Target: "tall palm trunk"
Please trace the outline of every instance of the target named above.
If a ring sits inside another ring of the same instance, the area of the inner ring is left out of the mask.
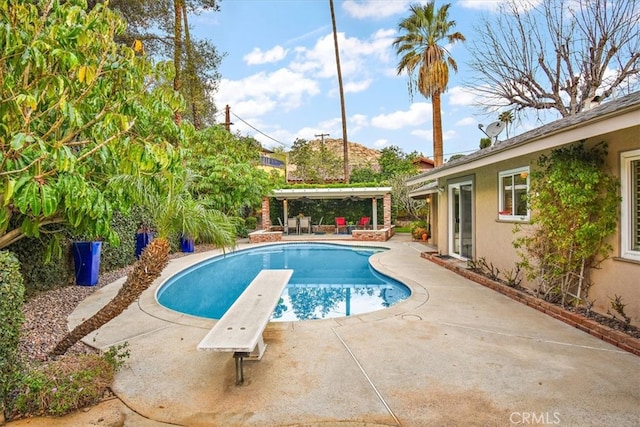
[[[178,92],[181,87],[181,70],[182,48],[182,18],[183,4],[184,0],[174,0],[174,64],[175,72],[173,85],[174,91]],[[177,110],[174,114],[174,119],[177,124],[181,124],[182,119],[181,111]]]
[[[125,311],[153,282],[157,278],[168,263],[170,246],[168,241],[164,238],[155,238],[144,250],[139,260],[135,263],[132,271],[115,297],[94,315],[77,326],[60,341],[48,355],[53,356],[58,356],[63,354],[70,348],[88,334],[98,329]]]
[[[188,20],[188,16],[186,8],[186,3],[182,2],[182,13],[184,24],[185,45],[186,53],[186,70],[189,87],[188,87],[192,113],[193,125],[198,131],[202,126],[198,109],[198,103],[196,97],[196,92],[195,88],[197,83],[197,79],[195,67],[193,61],[194,61],[193,46],[191,41]]]
[[[439,91],[435,91],[432,96],[433,106],[432,104],[433,118],[433,136],[434,158],[434,163],[436,167],[443,164],[443,139],[442,130],[441,107],[441,95]]]
[[[346,112],[344,98],[344,94],[338,44],[336,23],[334,9],[333,0],[330,0],[330,7],[333,30],[334,45],[337,69],[337,74],[339,87],[342,119],[343,143],[344,174],[345,183],[349,184],[350,178],[349,164],[348,157],[348,139],[347,135]]]

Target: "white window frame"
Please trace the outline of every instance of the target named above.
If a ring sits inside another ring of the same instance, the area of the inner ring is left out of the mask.
[[[638,209],[637,204],[640,204],[640,200],[636,200],[634,207],[632,191],[633,190],[632,179],[632,171],[631,164],[634,162],[640,162],[640,149],[621,153],[621,209],[621,246],[620,257],[640,262],[640,250],[633,250],[632,239],[632,233],[633,227],[632,222],[634,219],[633,208]]]
[[[498,205],[498,219],[508,221],[518,221],[525,222],[530,220],[530,209],[528,204],[527,207],[527,211],[526,215],[504,214],[505,210],[504,201],[504,190],[502,184],[503,178],[509,176],[521,175],[522,173],[526,173],[526,193],[528,196],[530,189],[530,167],[528,166],[502,171],[498,173],[498,192],[499,196]]]

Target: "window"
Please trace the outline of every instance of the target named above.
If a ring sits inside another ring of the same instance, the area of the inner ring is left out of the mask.
[[[640,261],[640,150],[635,150],[621,154],[621,192],[622,198],[621,221],[621,256],[630,259]]]
[[[516,169],[510,170],[499,173],[499,219],[508,220],[520,220],[524,221],[529,219],[529,211],[527,201],[530,177],[529,166]]]

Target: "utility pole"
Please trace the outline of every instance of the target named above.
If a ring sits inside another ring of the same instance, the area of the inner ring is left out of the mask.
[[[230,106],[227,104],[225,108],[225,129],[230,132],[230,125],[232,124],[230,120]]]
[[[321,139],[321,148],[324,148],[324,138],[325,136],[329,136],[331,134],[326,133],[323,133],[319,134],[315,134],[316,137],[320,137]]]

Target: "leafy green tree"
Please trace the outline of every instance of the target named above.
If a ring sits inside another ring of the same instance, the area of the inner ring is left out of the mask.
[[[223,55],[219,54],[212,42],[206,39],[194,39],[191,35],[188,20],[189,15],[198,14],[203,11],[216,11],[220,8],[218,0],[109,0],[108,5],[122,14],[128,24],[126,32],[118,37],[119,42],[131,47],[137,40],[142,42],[147,53],[154,57],[174,60],[174,88],[182,94],[186,104],[184,110],[179,111],[176,118],[189,120],[198,129],[215,124],[215,107],[212,96],[216,89],[220,78],[218,70]],[[90,7],[103,2],[102,0],[92,0],[88,3]]]
[[[153,223],[157,232],[157,237],[153,239],[145,249],[115,297],[95,314],[81,323],[61,339],[50,353],[55,356],[63,354],[86,335],[98,329],[123,312],[147,289],[160,274],[169,261],[170,244],[168,238],[175,233],[200,241],[211,243],[223,248],[235,246],[235,228],[223,213],[206,207],[193,198],[189,190],[193,177],[187,169],[176,168],[171,171],[161,171],[143,179],[129,175],[123,175],[113,178],[113,183],[122,188],[138,203],[149,208]]]
[[[551,151],[550,155],[541,156],[538,162],[539,170],[532,173],[529,201],[532,217],[533,230],[514,241],[514,245],[519,251],[529,278],[539,282],[539,291],[545,299],[566,305],[573,295],[577,303],[586,295],[590,286],[589,270],[596,267],[613,250],[605,240],[615,232],[617,224],[617,211],[619,207],[618,180],[604,170],[607,148],[605,144],[599,144],[591,148],[586,148],[584,142]]]
[[[172,113],[182,105],[180,98],[161,84],[170,70],[165,64],[154,65],[130,48],[114,42],[114,38],[125,30],[125,23],[115,12],[99,4],[88,13],[84,0],[72,0],[65,2],[3,2],[0,7],[3,24],[0,28],[0,117],[0,192],[3,196],[3,206],[0,210],[0,249],[26,236],[36,237],[51,224],[69,224],[77,233],[92,237],[102,237],[115,244],[118,238],[110,228],[113,209],[126,210],[132,202],[121,189],[110,184],[110,177],[123,173],[144,176],[176,165],[180,159],[171,145],[183,137],[183,132],[172,120]],[[60,248],[55,238],[49,250]]]
[[[239,216],[241,207],[248,206],[255,208],[261,206],[262,197],[270,192],[276,182],[265,171],[260,169],[260,144],[252,138],[244,137],[230,133],[221,126],[212,126],[196,133],[194,137],[187,140],[184,144],[184,150],[186,165],[194,172],[195,176],[192,192],[201,203],[209,208],[217,210],[231,216]]]
[[[380,178],[380,174],[376,172],[369,166],[357,168],[351,172],[350,179],[350,183],[358,183],[377,182]]]
[[[418,170],[417,166],[412,162],[420,156],[415,152],[408,154],[404,153],[400,147],[396,146],[382,148],[379,161],[381,172],[380,171],[381,180],[388,180],[398,175],[406,176],[416,174]]]
[[[397,69],[398,74],[406,72],[409,78],[409,92],[411,97],[415,89],[426,98],[433,100],[433,138],[435,167],[443,164],[443,144],[441,110],[441,94],[446,91],[449,79],[449,69],[457,70],[457,65],[444,44],[451,45],[459,41],[465,41],[465,37],[460,32],[451,32],[456,22],[448,19],[449,4],[442,5],[436,12],[435,2],[431,1],[425,5],[415,4],[410,5],[410,16],[404,19],[399,23],[398,28],[402,34],[394,40],[393,45],[396,49],[397,55],[401,56]]]
[[[392,217],[396,218],[400,216],[406,216],[414,220],[418,220],[422,217],[428,217],[428,205],[424,199],[417,199],[409,196],[410,189],[406,184],[406,179],[411,175],[396,175],[390,179],[390,184],[392,188]]]
[[[303,139],[296,139],[289,153],[289,164],[294,164],[296,168],[293,174],[297,178],[307,183],[323,183],[329,180],[334,180],[342,175],[342,160],[322,144],[317,144],[311,143]]]

